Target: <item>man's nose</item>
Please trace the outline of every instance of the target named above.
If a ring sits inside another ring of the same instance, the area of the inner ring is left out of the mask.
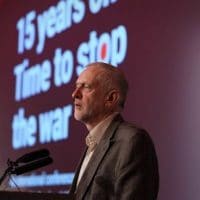
[[[81,88],[77,88],[73,91],[72,96],[73,99],[78,98],[80,99],[82,96],[80,89]]]

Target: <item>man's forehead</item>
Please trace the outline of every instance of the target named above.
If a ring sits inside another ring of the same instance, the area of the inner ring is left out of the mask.
[[[83,73],[85,74],[82,73],[78,78],[76,82],[76,85],[88,85],[94,87],[96,87],[98,85],[100,86],[102,82],[100,79],[101,76],[100,73],[95,73],[96,72],[87,74]]]
[[[95,78],[95,76],[93,74],[83,73],[83,71],[77,79],[76,84],[90,83],[94,82]]]
[[[94,66],[90,66],[86,68],[79,76],[77,80],[77,82],[82,81],[92,81],[97,78],[95,77],[100,74],[101,74],[102,70],[102,69],[99,68]]]

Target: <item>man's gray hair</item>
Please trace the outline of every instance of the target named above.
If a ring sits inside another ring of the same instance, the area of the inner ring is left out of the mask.
[[[128,91],[128,82],[123,72],[123,71],[116,67],[106,63],[100,62],[96,62],[88,65],[87,67],[100,67],[102,70],[103,68],[102,73],[98,74],[100,75],[95,78],[102,80],[102,85],[105,89],[107,92],[113,89],[115,89],[119,90],[120,96],[119,102],[118,103],[119,107],[123,109],[125,104],[126,98]]]

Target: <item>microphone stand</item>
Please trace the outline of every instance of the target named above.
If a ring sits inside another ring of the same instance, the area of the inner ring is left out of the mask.
[[[0,186],[4,180],[11,170],[9,166],[5,171],[3,175],[1,176],[0,181]]]
[[[7,163],[8,167],[7,168],[4,172],[2,176],[0,178],[0,185],[1,185],[8,174],[10,174],[14,167],[18,165],[17,164],[16,162],[13,162],[8,159]]]

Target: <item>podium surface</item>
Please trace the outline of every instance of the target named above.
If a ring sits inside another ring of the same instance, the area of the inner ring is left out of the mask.
[[[67,194],[49,193],[40,193],[24,192],[20,192],[4,191],[0,191],[0,200],[73,200],[72,196],[71,196]]]

